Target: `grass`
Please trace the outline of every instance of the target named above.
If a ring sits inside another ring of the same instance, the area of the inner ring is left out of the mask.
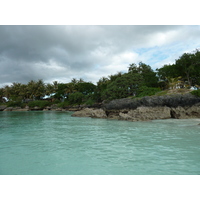
[[[200,89],[196,90],[195,90],[190,93],[196,96],[199,97],[200,97]]]
[[[168,94],[168,91],[166,90],[162,91],[161,91],[155,94],[155,96],[163,96]]]
[[[162,96],[176,94],[186,94],[191,92],[191,89],[181,88],[177,89],[174,89],[164,90],[155,94],[155,96]]]

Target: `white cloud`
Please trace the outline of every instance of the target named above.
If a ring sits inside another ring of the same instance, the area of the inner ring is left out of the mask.
[[[36,80],[41,78],[45,81],[52,80],[69,81],[73,78],[82,78],[86,81],[96,82],[103,76],[108,76],[116,73],[120,71],[127,72],[128,64],[142,62],[150,65],[154,69],[161,67],[165,64],[173,62],[186,51],[191,52],[200,46],[200,26],[0,26],[0,85],[9,82],[27,82],[32,79]]]

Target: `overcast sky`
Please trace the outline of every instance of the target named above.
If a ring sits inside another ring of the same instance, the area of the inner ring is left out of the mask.
[[[95,84],[101,77],[110,75],[119,72],[127,72],[129,64],[134,63],[138,64],[141,61],[149,65],[154,69],[162,67],[165,64],[174,63],[175,60],[185,52],[191,52],[197,48],[200,48],[200,26],[174,26],[157,26],[133,25],[99,26],[101,25],[93,26],[86,25],[64,26],[8,26],[2,25],[0,28],[0,86],[17,82],[26,83],[31,80],[43,79],[45,83],[54,81],[63,82],[70,82],[72,78],[81,78],[86,81],[90,81]]]

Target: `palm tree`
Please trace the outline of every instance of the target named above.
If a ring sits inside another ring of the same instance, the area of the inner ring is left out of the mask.
[[[0,88],[0,102],[3,103],[4,101],[4,97],[3,99],[4,95],[4,89],[2,88]]]
[[[183,77],[180,76],[178,77],[173,78],[167,77],[168,83],[168,88],[171,89],[176,89],[176,88],[181,86],[182,82],[180,79]]]
[[[36,98],[34,97],[35,91],[35,84],[36,86],[35,81],[32,80],[28,82],[27,88],[28,90],[27,89],[28,98],[33,100]]]
[[[4,88],[4,93],[5,97],[9,100],[11,95],[11,90],[10,86],[6,85]]]
[[[58,88],[58,83],[59,82],[55,81],[53,83],[54,92],[56,92]]]
[[[39,100],[40,99],[45,96],[45,85],[43,81],[43,80],[39,79],[41,80],[38,80],[36,83],[35,98]]]
[[[19,94],[24,102],[25,99],[28,99],[28,88],[26,84],[22,84],[20,88],[20,90]]]
[[[74,77],[71,81],[71,83],[75,83],[74,84],[78,83],[78,80],[75,78]]]
[[[47,85],[46,83],[45,90],[45,94],[49,96],[50,95],[53,93],[54,93],[54,85],[53,85],[49,83]]]
[[[72,82],[71,83],[67,83],[66,86],[66,90],[65,88],[66,95],[68,95],[76,92],[77,91],[76,84]]]
[[[84,83],[85,81],[81,78],[80,78],[77,83]]]
[[[37,100],[36,99],[38,100],[45,96],[45,85],[43,81],[44,80],[39,79],[41,80],[35,81],[31,80],[28,84],[27,86],[28,90],[28,97],[33,100]]]
[[[11,99],[14,101],[21,101],[25,98],[24,96],[25,94],[23,90],[24,89],[23,84],[14,82],[14,84],[13,82],[10,88],[11,90]]]

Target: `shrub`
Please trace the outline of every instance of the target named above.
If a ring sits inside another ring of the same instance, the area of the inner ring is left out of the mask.
[[[62,108],[67,108],[69,106],[69,102],[67,101],[63,101],[65,102],[62,102],[56,105],[59,107]]]
[[[191,94],[196,96],[200,97],[200,89],[196,90],[195,90],[191,92]]]
[[[81,104],[83,100],[84,96],[83,94],[79,92],[75,92],[75,93],[70,94],[68,98],[69,103],[72,104]]]
[[[62,102],[61,101],[57,99],[53,101],[54,104],[58,104]]]
[[[94,100],[90,99],[88,99],[85,103],[86,105],[90,105],[90,106],[94,104],[96,102]]]
[[[6,103],[6,106],[9,107],[24,107],[24,104],[20,101],[10,101]]]
[[[156,88],[144,86],[143,86],[139,88],[137,92],[137,95],[135,96],[139,97],[150,96],[157,94],[156,93],[161,91],[160,88]]]
[[[51,102],[45,101],[38,100],[34,101],[30,101],[28,104],[28,106],[32,108],[36,106],[42,108],[42,109],[46,107],[51,105]]]

